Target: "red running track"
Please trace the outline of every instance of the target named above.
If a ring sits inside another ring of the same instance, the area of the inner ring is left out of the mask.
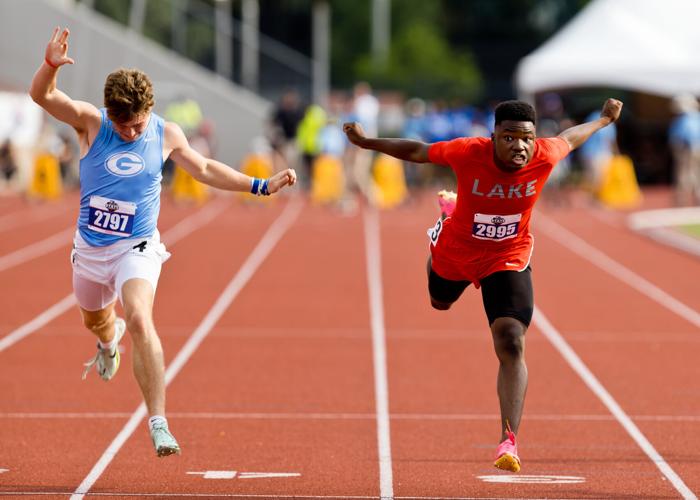
[[[700,261],[628,232],[619,214],[585,206],[543,210],[535,216],[534,280],[538,313],[528,335],[529,392],[519,438],[523,469],[520,475],[502,474],[490,465],[499,435],[495,382],[497,366],[479,294],[471,288],[450,312],[433,311],[428,304],[425,273],[426,231],[437,215],[432,196],[425,195],[406,208],[378,213],[363,208],[350,215],[311,205],[299,198],[279,199],[263,206],[242,204],[239,198],[219,198],[202,207],[176,205],[164,199],[160,228],[173,256],[164,268],[157,296],[156,321],[169,364],[168,417],[184,451],[181,456],[156,459],[138,409],[142,399],[131,373],[129,338],[119,375],[106,385],[93,374],[81,382],[82,363],[93,354],[94,339],[80,327],[78,312],[69,304],[34,329],[26,325],[70,294],[69,238],[64,245],[0,271],[0,381],[0,495],[22,498],[108,497],[218,498],[692,498],[700,488],[700,379],[697,375],[700,297],[696,292]],[[3,202],[0,217],[0,258],[50,237],[74,223],[74,194],[52,205],[28,205],[20,200]],[[22,337],[3,348],[3,339],[22,330]]]

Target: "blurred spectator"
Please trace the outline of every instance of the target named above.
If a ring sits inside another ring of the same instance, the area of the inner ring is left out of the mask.
[[[426,103],[421,99],[417,98],[413,98],[406,101],[405,108],[406,118],[404,122],[402,135],[404,138],[422,141],[425,141],[425,119]]]
[[[551,119],[558,123],[559,123],[566,118],[563,102],[561,96],[558,94],[553,92],[549,92],[541,95],[539,99],[538,112],[538,121],[545,119]]]
[[[693,96],[688,94],[683,94],[674,97],[671,103],[672,110],[676,116],[671,123],[669,131],[669,140],[673,157],[674,167],[674,179],[676,202],[680,206],[700,204],[700,113],[697,99]]]
[[[296,143],[302,156],[303,163],[298,174],[298,179],[301,185],[306,188],[309,186],[311,170],[314,161],[320,151],[319,135],[321,130],[326,124],[327,119],[325,110],[320,106],[315,104],[308,107],[297,129]]]
[[[603,179],[606,168],[614,156],[619,154],[617,142],[617,133],[616,124],[614,123],[599,130],[590,137],[578,150],[578,155],[581,161],[583,168],[584,183],[586,187],[596,194]],[[600,117],[600,110],[595,110],[586,117],[584,122],[592,121]]]
[[[367,135],[375,138],[378,134],[379,102],[377,98],[373,95],[370,85],[365,82],[360,82],[355,85],[353,95],[353,111],[357,122],[361,124]]]
[[[271,129],[269,133],[269,140],[274,150],[278,153],[275,157],[275,172],[285,168],[296,168],[299,155],[296,142],[297,129],[304,115],[299,94],[295,89],[289,89],[284,92],[273,113],[270,123]]]
[[[57,152],[57,156],[59,163],[61,177],[65,186],[77,186],[79,183],[79,147],[75,139],[74,134],[64,131],[58,135],[60,141]]]
[[[168,104],[164,113],[164,117],[168,120],[177,123],[182,129],[184,133],[188,136],[199,127],[203,119],[202,111],[197,101],[183,96],[178,99]]]
[[[452,138],[464,137],[468,137],[472,136],[472,130],[473,124],[472,120],[473,116],[473,109],[461,102],[455,101],[448,113],[448,117],[451,123]]]
[[[9,139],[6,139],[0,146],[0,178],[3,182],[3,187],[8,186],[12,181],[16,173],[17,169],[12,152],[12,148]]]
[[[427,142],[437,142],[449,140],[453,138],[452,125],[445,102],[443,101],[437,101],[430,106],[426,117],[425,130]]]
[[[15,166],[12,183],[13,188],[22,191],[26,191],[31,181],[34,163],[34,150],[39,138],[44,118],[44,111],[34,103],[28,95],[10,92],[0,92],[0,144],[4,144],[9,139],[13,161]]]
[[[318,139],[319,143],[319,149],[321,153],[327,154],[342,160],[345,149],[348,143],[339,123],[339,119],[335,116],[331,116],[320,130]]]
[[[571,175],[571,165],[570,156],[561,159],[552,171],[546,183],[543,188],[543,200],[550,205],[560,206],[569,204],[569,199],[567,191],[567,185]],[[564,119],[560,122],[552,118],[538,119],[536,130],[538,137],[546,138],[555,137],[562,131],[575,125],[572,120]]]
[[[338,117],[331,115],[319,133],[319,147],[320,153],[314,162],[313,167],[311,189],[311,198],[315,203],[330,204],[336,204],[341,210],[353,209],[351,193],[346,192],[347,185],[345,178],[343,159],[348,142],[341,128]]]
[[[412,98],[407,101],[405,105],[406,118],[404,122],[402,137],[409,139],[425,142],[426,140],[425,120],[426,104],[422,99],[416,98]],[[406,180],[409,186],[416,186],[420,185],[428,169],[411,162],[405,162],[405,168]]]
[[[378,99],[372,94],[372,90],[369,84],[365,82],[359,82],[354,86],[353,93],[353,114],[356,120],[363,128],[368,137],[378,137],[378,130],[379,112],[380,108]],[[354,148],[357,149],[352,157],[352,163],[350,171],[352,184],[361,191],[367,199],[372,199],[372,180],[370,174],[373,155],[371,151]]]
[[[201,125],[203,118],[202,110],[198,103],[194,100],[183,95],[180,95],[166,106],[164,113],[166,120],[174,122],[180,126],[187,137],[191,137]],[[162,183],[166,185],[170,185],[174,172],[174,162],[168,157],[163,164],[162,173],[163,178]]]
[[[192,148],[207,158],[215,158],[214,129],[214,125],[212,121],[207,119],[202,119],[199,125],[191,134],[188,139]]]

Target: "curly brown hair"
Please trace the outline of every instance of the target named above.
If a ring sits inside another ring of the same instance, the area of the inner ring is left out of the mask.
[[[155,103],[152,82],[145,73],[137,69],[130,69],[120,68],[107,76],[104,88],[104,104],[107,110],[108,117],[113,121],[120,123],[124,123],[150,112]]]

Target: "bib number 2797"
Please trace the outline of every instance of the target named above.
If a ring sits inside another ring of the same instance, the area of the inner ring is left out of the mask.
[[[131,235],[133,228],[134,216],[136,209],[136,205],[130,202],[108,199],[96,196],[91,196],[89,204],[89,228],[94,231],[119,236],[127,236]]]

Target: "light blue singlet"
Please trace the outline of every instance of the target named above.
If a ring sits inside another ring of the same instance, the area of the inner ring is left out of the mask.
[[[80,175],[81,197],[78,230],[83,239],[91,246],[103,247],[124,239],[149,237],[154,234],[159,214],[163,158],[164,119],[151,112],[149,123],[145,131],[134,142],[124,142],[113,128],[104,108],[100,109],[102,121],[100,129],[87,155],[80,160]]]

